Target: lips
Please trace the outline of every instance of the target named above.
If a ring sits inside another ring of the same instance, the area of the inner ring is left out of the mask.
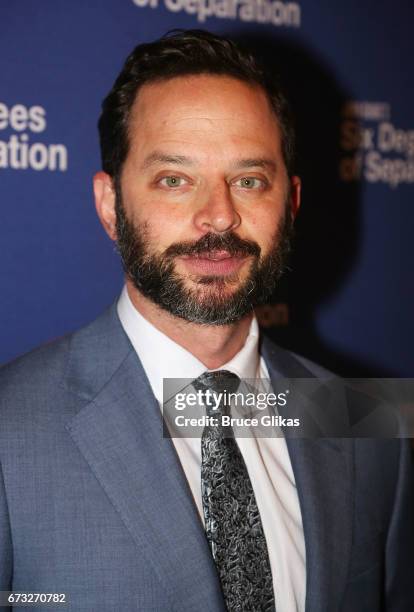
[[[243,256],[234,255],[225,250],[213,250],[206,252],[199,253],[192,255],[188,255],[180,257],[189,271],[193,273],[212,275],[228,275],[237,272],[243,264],[246,258]]]

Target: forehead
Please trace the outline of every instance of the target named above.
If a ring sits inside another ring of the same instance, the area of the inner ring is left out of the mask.
[[[227,76],[205,75],[183,76],[144,85],[139,91],[132,107],[128,127],[130,151],[136,154],[142,153],[151,146],[191,147],[200,151],[215,148],[218,154],[223,147],[231,147],[248,146],[268,155],[280,156],[281,152],[280,132],[278,120],[263,89]]]

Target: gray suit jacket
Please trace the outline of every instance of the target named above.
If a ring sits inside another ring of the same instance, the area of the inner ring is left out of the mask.
[[[107,612],[138,610],[166,612],[223,612],[224,608],[219,582],[202,526],[172,442],[162,438],[160,411],[141,365],[112,307],[91,325],[59,341],[35,351],[0,370],[0,590],[66,593],[69,602],[65,610]],[[400,440],[338,439],[305,440],[288,438],[288,447],[296,479],[303,519],[307,561],[306,612],[375,612],[379,611],[410,612],[414,611],[414,540],[408,444]],[[314,376],[315,367],[266,341],[261,349],[271,376]]]

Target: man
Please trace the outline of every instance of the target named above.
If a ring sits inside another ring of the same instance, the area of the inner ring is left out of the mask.
[[[126,273],[126,286],[117,304],[85,329],[20,359],[1,371],[0,589],[65,594],[69,610],[248,611],[308,612],[413,611],[413,545],[408,446],[401,440],[304,439],[224,436],[221,426],[204,427],[201,438],[162,438],[161,411],[164,378],[189,378],[197,391],[216,393],[223,380],[237,388],[241,379],[324,376],[320,368],[259,338],[253,306],[266,300],[283,270],[292,222],[300,204],[300,181],[293,171],[293,134],[286,102],[279,89],[270,83],[252,59],[228,40],[203,32],[189,30],[134,49],[104,103],[99,125],[104,169],[93,178],[97,213],[109,237],[117,243]]]

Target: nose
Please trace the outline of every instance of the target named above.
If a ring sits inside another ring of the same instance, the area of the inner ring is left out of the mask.
[[[241,223],[241,218],[234,205],[232,200],[229,186],[225,183],[210,190],[207,195],[205,201],[195,215],[194,222],[197,228],[203,232],[212,232],[222,233],[236,229]]]

